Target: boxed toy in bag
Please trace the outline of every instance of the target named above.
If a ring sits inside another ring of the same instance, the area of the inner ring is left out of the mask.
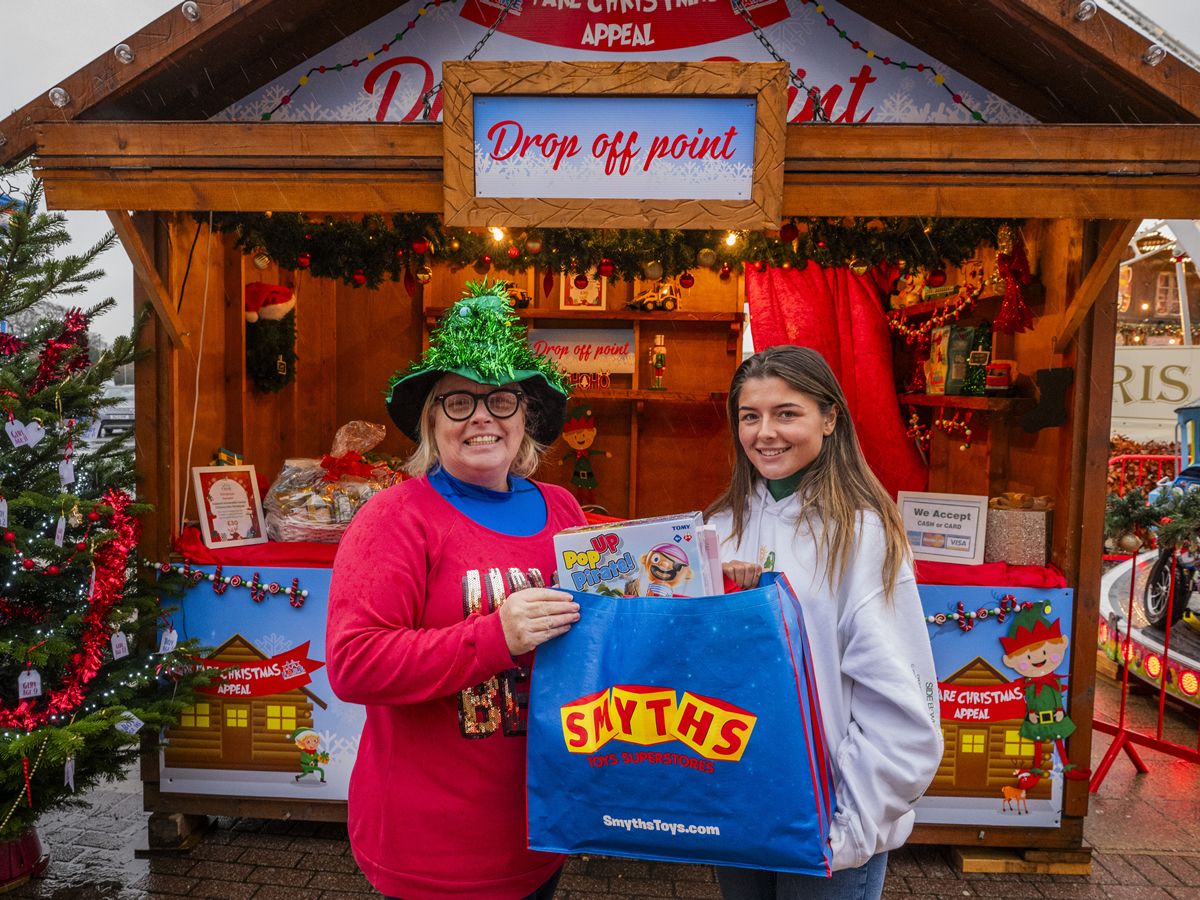
[[[711,593],[700,534],[704,519],[698,511],[683,514],[585,526],[565,530],[555,535],[554,544],[559,586],[571,590],[615,596],[704,596]]]

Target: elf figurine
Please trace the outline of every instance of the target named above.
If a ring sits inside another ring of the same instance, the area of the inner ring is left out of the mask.
[[[592,454],[602,453],[607,458],[611,458],[611,452],[602,451],[592,446],[597,432],[591,409],[578,408],[569,415],[563,427],[563,437],[570,450],[560,459],[560,464],[574,457],[574,465],[571,480],[582,505],[594,504],[594,493],[597,483],[591,460]]]
[[[1090,779],[1090,769],[1079,767],[1067,761],[1065,741],[1077,728],[1065,711],[1064,695],[1066,691],[1065,678],[1054,672],[1065,656],[1069,640],[1061,632],[1060,619],[1049,622],[1038,608],[1025,608],[1016,615],[1007,638],[999,638],[1005,652],[1002,662],[1020,674],[1017,682],[1023,686],[1026,709],[1019,736],[1034,743],[1032,767],[1018,773],[1018,785],[1028,789],[1037,784],[1049,771],[1043,748],[1047,741],[1053,741],[1061,762],[1064,779],[1085,780]]]
[[[325,752],[317,752],[320,742],[320,737],[313,729],[302,727],[294,730],[290,738],[300,750],[300,764],[301,772],[294,777],[298,783],[302,778],[315,772],[320,774],[320,782],[325,783],[325,772],[320,763],[329,763],[329,754]]]

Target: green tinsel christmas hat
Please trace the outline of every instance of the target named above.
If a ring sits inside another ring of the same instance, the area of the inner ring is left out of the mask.
[[[563,374],[549,358],[534,353],[528,345],[525,328],[508,302],[506,285],[498,281],[489,285],[486,278],[481,282],[468,282],[465,297],[453,305],[431,333],[429,346],[420,358],[406,370],[398,371],[390,380],[387,404],[389,413],[402,432],[415,441],[419,439],[420,413],[428,393],[444,374],[454,373],[482,384],[493,385],[518,384],[530,400],[527,410],[527,428],[537,443],[550,444],[561,434],[569,392]]]

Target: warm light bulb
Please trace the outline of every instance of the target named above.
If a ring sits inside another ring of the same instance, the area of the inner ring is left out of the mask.
[[[1150,308],[1150,304],[1147,302],[1143,302],[1140,306],[1142,311],[1148,311]]]
[[[499,242],[503,241],[505,237],[505,233],[503,229],[499,227],[494,226],[489,229],[494,241]]]
[[[737,235],[733,232],[729,232],[726,237],[725,240],[726,245],[732,247],[737,243]]]

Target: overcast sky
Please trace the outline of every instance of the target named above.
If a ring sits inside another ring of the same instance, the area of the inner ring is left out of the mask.
[[[175,0],[0,0],[4,30],[3,76],[0,80],[0,108],[4,113],[21,106],[100,54],[111,52],[112,47],[162,13],[180,5]],[[132,319],[132,271],[122,250],[117,247],[101,261],[109,276],[92,288],[92,300],[112,295],[119,301],[118,310],[96,323],[96,330],[109,338],[129,330]],[[1135,0],[1135,5],[1180,40],[1200,52],[1200,21],[1196,0]],[[104,213],[71,213],[70,230],[77,245],[86,245],[98,239],[109,227]]]

